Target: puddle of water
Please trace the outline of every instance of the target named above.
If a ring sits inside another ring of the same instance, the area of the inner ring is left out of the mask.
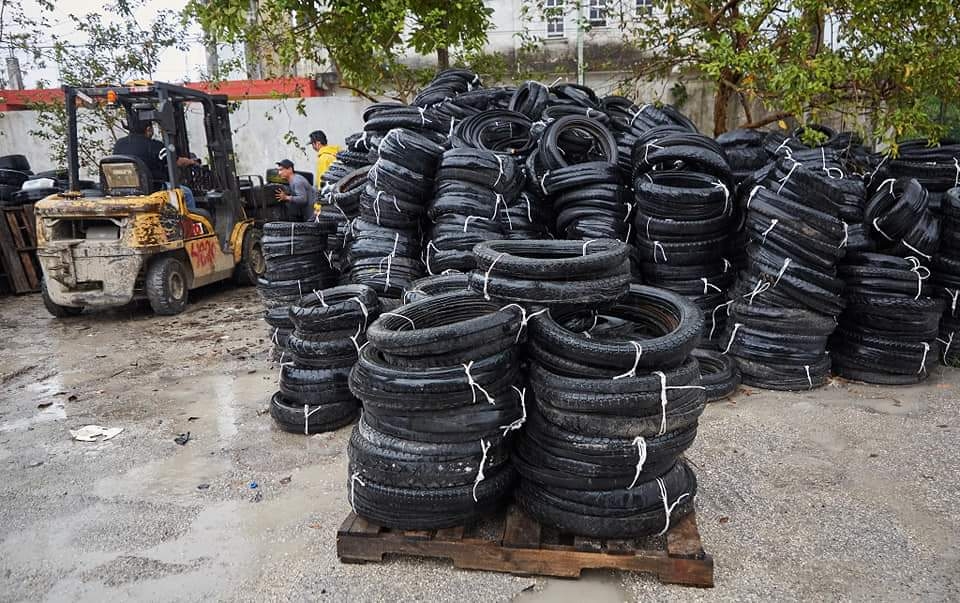
[[[17,430],[24,429],[37,424],[63,420],[67,418],[66,408],[61,404],[56,403],[48,407],[39,410],[34,415],[11,421],[0,424],[0,433]]]
[[[585,570],[579,580],[553,579],[547,579],[544,588],[539,591],[522,592],[513,600],[519,603],[567,603],[573,601],[589,601],[593,603],[622,603],[630,600],[621,586],[619,578],[609,572],[597,572]]]

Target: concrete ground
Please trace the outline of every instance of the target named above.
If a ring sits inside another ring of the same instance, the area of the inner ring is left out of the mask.
[[[531,578],[453,569],[448,562],[399,558],[380,564],[342,565],[335,556],[335,531],[349,510],[345,493],[347,427],[335,433],[304,437],[278,431],[265,410],[279,374],[267,358],[266,329],[254,290],[215,289],[202,292],[184,315],[155,318],[143,307],[55,321],[45,313],[37,295],[0,300],[0,600],[180,600],[481,601],[631,601],[645,599],[726,600],[960,600],[960,371],[943,370],[918,387],[886,388],[837,382],[810,393],[790,394],[743,389],[733,401],[711,405],[702,417],[699,436],[688,456],[698,469],[700,528],[706,549],[716,558],[716,587],[708,591],[663,585],[644,575],[594,571],[577,581]],[[68,430],[89,424],[124,428],[114,439],[99,443],[74,442]],[[190,441],[181,447],[173,438],[188,431]]]

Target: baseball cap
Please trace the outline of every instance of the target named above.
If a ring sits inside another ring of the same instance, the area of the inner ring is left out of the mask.
[[[280,167],[292,169],[294,168],[294,164],[291,160],[287,159],[284,159],[280,161],[275,164]]]

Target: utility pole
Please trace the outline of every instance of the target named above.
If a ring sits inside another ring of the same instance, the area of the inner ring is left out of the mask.
[[[584,59],[583,55],[584,49],[584,37],[583,14],[583,0],[575,0],[577,4],[577,28],[576,37],[577,59],[577,85],[584,85]]]
[[[206,66],[207,74],[210,79],[215,80],[220,78],[219,67],[219,59],[218,55],[217,42],[215,37],[212,33],[204,30],[204,41],[206,60]],[[201,0],[202,4],[208,4],[210,0]]]
[[[6,58],[6,64],[8,76],[9,88],[15,90],[23,90],[24,88],[20,66],[18,59],[12,55]]]
[[[263,79],[263,72],[258,50],[253,43],[246,41],[245,46],[246,69],[248,79]],[[258,17],[258,0],[249,0],[248,22],[256,25]]]

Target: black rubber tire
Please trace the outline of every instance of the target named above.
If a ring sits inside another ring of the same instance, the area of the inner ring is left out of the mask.
[[[279,391],[272,395],[270,406],[270,413],[280,429],[292,433],[297,433],[307,435],[332,431],[351,423],[356,419],[360,408],[356,402],[348,402],[314,406],[306,406],[287,401]]]
[[[692,354],[699,364],[701,377],[701,383],[706,389],[706,402],[709,403],[725,399],[737,391],[741,381],[740,371],[733,359],[716,351],[700,349],[695,349]]]
[[[261,230],[249,225],[243,236],[241,259],[235,269],[235,281],[241,286],[255,286],[259,278],[265,275],[266,269],[266,261],[263,254],[262,239],[263,234]]]
[[[147,297],[153,312],[159,315],[175,315],[181,313],[186,307],[189,295],[190,277],[188,268],[179,258],[169,255],[164,255],[154,259],[148,267],[144,285]]]
[[[82,313],[83,307],[73,307],[60,305],[53,302],[49,296],[45,280],[41,284],[41,291],[43,304],[46,310],[53,316],[57,318],[65,318],[74,317]]]

